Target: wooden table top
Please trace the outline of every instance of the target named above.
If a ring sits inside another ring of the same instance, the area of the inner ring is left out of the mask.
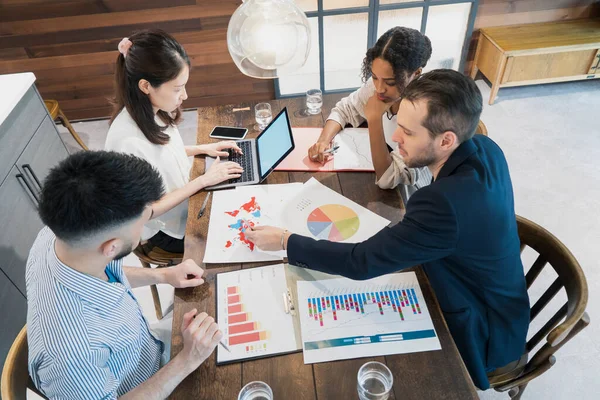
[[[375,360],[385,363],[394,374],[394,385],[390,399],[478,399],[475,389],[451,336],[429,282],[421,268],[414,268],[443,350],[417,353],[346,360],[308,365],[304,365],[302,352],[216,367],[216,351],[193,373],[180,384],[170,398],[175,399],[235,399],[244,385],[254,380],[265,381],[273,390],[275,399],[311,400],[316,399],[357,399],[356,380],[358,370],[366,361]],[[190,258],[206,269],[206,283],[196,288],[175,290],[171,357],[182,351],[183,343],[180,330],[183,314],[194,308],[216,316],[215,282],[217,273],[265,265],[269,263],[218,264],[202,265],[212,199],[207,205],[204,216],[198,221],[196,217],[207,192],[201,192],[190,198],[185,243],[185,258]],[[268,184],[295,182],[305,182],[313,176],[327,186],[395,223],[401,220],[405,209],[398,191],[379,189],[375,184],[374,174],[362,172],[327,173],[273,172],[267,179]],[[207,137],[214,126],[221,125],[248,127],[248,137],[254,137],[254,102],[226,106],[207,107],[198,109],[198,144],[213,141]],[[302,113],[305,98],[283,99],[271,101],[273,116],[287,106],[292,126],[322,126],[331,109],[342,95],[325,95],[321,114],[306,116]],[[197,176],[204,171],[204,159],[196,156],[192,176]],[[246,107],[250,110],[232,111]]]
[[[562,47],[586,45],[598,45],[600,48],[600,19],[580,19],[576,20],[531,24],[515,25],[496,27],[482,28],[481,32],[491,38],[505,52]]]

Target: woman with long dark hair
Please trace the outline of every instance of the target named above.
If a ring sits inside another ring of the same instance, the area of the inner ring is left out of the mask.
[[[109,150],[131,153],[151,163],[160,173],[167,193],[161,200],[153,205],[153,218],[144,228],[141,240],[148,240],[150,244],[175,253],[182,253],[188,206],[187,197],[204,188],[231,179],[240,177],[243,170],[236,162],[217,162],[203,175],[193,180],[189,179],[191,164],[189,157],[201,154],[226,157],[226,149],[240,150],[233,140],[185,147],[176,125],[181,119],[181,104],[187,97],[186,86],[190,70],[190,61],[184,49],[172,36],[158,29],[139,31],[121,41],[115,70],[116,84],[115,107],[105,146]]]
[[[390,138],[397,127],[396,116],[399,108],[402,92],[411,81],[419,76],[431,56],[432,49],[430,40],[418,31],[410,28],[394,27],[383,34],[372,48],[368,49],[362,65],[363,85],[348,96],[340,100],[332,110],[318,140],[309,150],[309,158],[319,162],[325,162],[329,156],[325,151],[329,148],[334,137],[348,124],[357,127],[366,121],[368,125],[372,158],[377,178],[376,184],[382,188],[391,188],[400,184],[413,185],[417,182],[430,183],[432,174],[425,168],[408,168],[403,162],[401,152]]]

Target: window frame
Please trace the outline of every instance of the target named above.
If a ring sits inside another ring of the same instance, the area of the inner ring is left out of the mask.
[[[429,8],[435,6],[471,3],[471,7],[467,24],[467,28],[464,41],[458,70],[463,71],[472,35],[479,2],[479,0],[420,0],[401,3],[389,4],[380,4],[380,0],[369,0],[368,6],[323,10],[323,4],[324,0],[317,0],[317,10],[304,13],[309,18],[317,18],[319,43],[319,72],[320,80],[319,89],[325,94],[343,93],[357,89],[357,87],[331,90],[325,90],[325,57],[323,44],[324,38],[323,17],[364,13],[368,13],[368,25],[367,48],[372,47],[378,38],[377,34],[379,18],[379,12],[384,11],[415,8],[422,8],[422,17],[420,31],[425,35],[427,24]],[[306,93],[295,93],[282,95],[280,89],[279,78],[274,80],[275,94],[276,99],[296,97],[304,95]]]

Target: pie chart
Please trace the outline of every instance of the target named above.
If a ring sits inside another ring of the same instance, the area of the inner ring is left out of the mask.
[[[348,207],[337,204],[328,204],[315,208],[309,215],[307,221],[307,226],[309,230],[315,238],[337,242],[346,240],[352,237],[357,231],[360,225],[360,221],[358,216],[355,211]]]

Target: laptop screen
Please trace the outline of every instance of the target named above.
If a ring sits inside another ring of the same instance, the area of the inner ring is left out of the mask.
[[[289,121],[287,110],[285,107],[265,129],[257,138],[257,149],[260,172],[260,177],[261,181],[294,149],[294,145],[291,127]]]

